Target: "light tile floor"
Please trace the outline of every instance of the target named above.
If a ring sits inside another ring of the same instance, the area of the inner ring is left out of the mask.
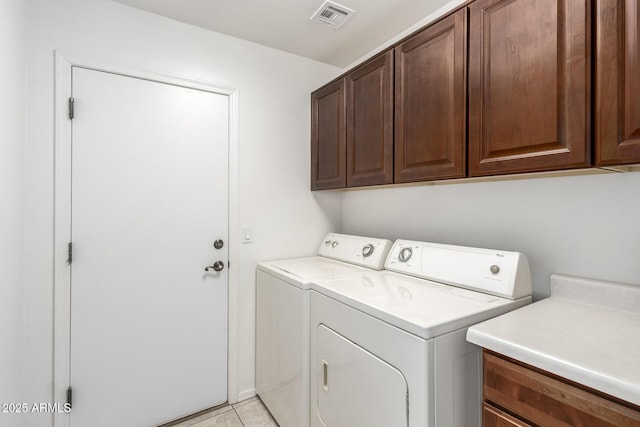
[[[258,397],[255,397],[239,402],[233,405],[228,405],[211,411],[194,418],[175,425],[172,427],[278,427],[278,425],[271,416]]]

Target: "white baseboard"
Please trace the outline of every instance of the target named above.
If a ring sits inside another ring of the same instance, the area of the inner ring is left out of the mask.
[[[239,402],[253,397],[256,396],[256,392],[255,388],[254,388],[247,390],[243,391],[238,394],[238,397],[236,402],[228,402],[231,404]]]

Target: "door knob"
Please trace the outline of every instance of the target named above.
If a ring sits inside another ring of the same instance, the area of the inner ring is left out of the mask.
[[[211,269],[216,270],[214,271],[219,272],[223,270],[224,268],[224,263],[221,261],[217,261],[211,266],[209,266],[205,267],[205,271],[209,271]]]

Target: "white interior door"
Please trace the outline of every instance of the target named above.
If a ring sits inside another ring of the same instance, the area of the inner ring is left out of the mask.
[[[73,388],[73,406],[70,418],[71,427],[141,427],[158,425],[227,401],[227,327],[228,173],[229,105],[227,96],[178,86],[74,67],[72,77],[75,117],[72,123],[72,224],[70,384]],[[223,271],[204,270],[216,260],[222,261]],[[225,242],[221,250],[213,247],[217,238]]]

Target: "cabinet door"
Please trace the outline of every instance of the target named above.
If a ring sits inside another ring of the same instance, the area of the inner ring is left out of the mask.
[[[531,427],[531,425],[521,421],[514,417],[486,403],[483,403],[483,416],[482,427]]]
[[[346,186],[346,152],[345,99],[344,78],[337,81],[314,92],[311,97],[312,105],[312,111],[311,162],[311,190],[342,188]]]
[[[463,9],[424,30],[396,47],[395,108],[395,182],[402,182],[461,177],[465,177],[466,83],[466,10]]]
[[[393,51],[389,51],[352,72],[346,77],[347,104],[347,187],[393,183]]]
[[[590,100],[589,37],[590,2],[586,0],[478,0],[470,5],[469,108],[469,171],[471,176],[584,167],[590,163],[589,104]]]
[[[640,34],[638,29],[640,10],[639,0],[596,0],[596,33],[595,114],[596,154],[596,165],[610,165],[634,163],[640,163]]]

